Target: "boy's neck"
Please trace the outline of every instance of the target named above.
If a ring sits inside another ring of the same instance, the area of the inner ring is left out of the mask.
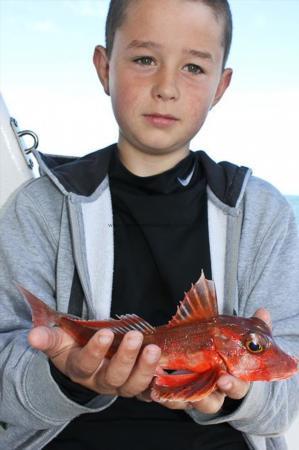
[[[125,143],[118,142],[119,157],[122,163],[126,168],[128,170],[135,175],[142,177],[146,177],[162,173],[172,168],[187,156],[191,152],[187,147],[167,154],[152,154],[140,151]]]

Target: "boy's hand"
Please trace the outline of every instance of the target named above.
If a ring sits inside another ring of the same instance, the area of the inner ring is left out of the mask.
[[[158,402],[164,406],[171,409],[179,409],[184,410],[194,408],[198,410],[199,412],[207,414],[214,414],[219,412],[223,405],[226,396],[232,399],[240,400],[245,397],[250,387],[250,383],[239,379],[229,374],[225,374],[220,377],[217,382],[217,390],[213,392],[208,396],[198,402],[186,403],[187,402],[174,401]],[[263,308],[259,308],[253,316],[259,318],[266,322],[271,329],[271,318],[269,312]]]
[[[98,331],[84,347],[79,347],[69,335],[60,328],[37,327],[30,331],[28,339],[31,346],[44,352],[58,369],[73,381],[100,394],[117,395],[125,397],[133,397],[147,389],[153,377],[160,358],[161,350],[155,345],[147,345],[138,357],[143,339],[142,333],[135,331],[128,332],[124,337],[117,351],[110,361],[104,358],[114,338],[113,331],[106,329]]]
[[[216,414],[221,410],[226,396],[235,399],[242,399],[247,393],[249,389],[250,383],[241,380],[230,375],[222,375],[218,380],[217,385],[218,389],[203,399],[197,402],[190,402],[174,401],[158,402],[162,405],[170,409],[177,409],[184,410],[193,408],[197,410],[202,413],[209,414]],[[156,399],[152,396],[153,400]]]

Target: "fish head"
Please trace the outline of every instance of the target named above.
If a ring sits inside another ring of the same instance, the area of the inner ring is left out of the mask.
[[[260,319],[253,317],[248,319],[236,317],[232,317],[219,328],[214,340],[216,349],[219,355],[224,362],[228,372],[233,375],[246,381],[271,381],[289,378],[299,370],[299,360],[285,353],[275,342],[270,329],[267,324]]]

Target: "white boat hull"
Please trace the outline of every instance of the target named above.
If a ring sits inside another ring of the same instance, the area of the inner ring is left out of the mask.
[[[2,96],[0,95],[0,207],[2,206],[11,194],[14,191],[23,183],[33,177],[37,176],[37,172],[35,166],[33,158],[30,156],[25,155],[24,150],[25,145],[22,139],[16,135],[11,124],[11,118],[8,111]],[[29,165],[33,166],[30,169]]]

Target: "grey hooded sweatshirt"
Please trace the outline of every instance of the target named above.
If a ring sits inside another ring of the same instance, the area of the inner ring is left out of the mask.
[[[0,211],[0,419],[6,426],[0,434],[0,450],[39,450],[51,440],[74,418],[85,413],[97,412],[109,407],[116,398],[100,394],[84,406],[74,402],[64,395],[52,377],[46,355],[28,346],[27,335],[31,327],[31,312],[15,286],[16,281],[59,311],[68,313],[74,290],[74,273],[78,274],[84,295],[83,317],[101,319],[110,317],[113,271],[113,223],[111,199],[107,173],[112,147],[107,148],[51,169],[58,162],[37,154],[43,175],[38,179],[30,181],[21,187]],[[291,354],[299,356],[299,242],[297,225],[291,208],[282,195],[269,184],[252,176],[251,171],[228,164],[216,164],[203,153],[203,159],[208,181],[208,219],[212,272],[216,285],[219,308],[223,313],[250,316],[261,306],[270,310],[273,322],[273,333],[278,345]],[[188,412],[196,423],[209,424],[228,422],[243,433],[250,449],[259,450],[285,450],[286,445],[282,435],[294,419],[299,407],[299,375],[277,382],[254,382],[238,408],[231,414],[206,415],[193,410]],[[218,188],[220,178],[226,185],[225,203]]]

